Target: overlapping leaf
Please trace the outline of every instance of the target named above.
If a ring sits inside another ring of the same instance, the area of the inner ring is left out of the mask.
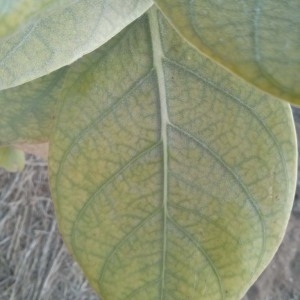
[[[12,87],[34,79],[49,73],[76,60],[85,54],[90,52],[97,48],[107,41],[147,10],[153,2],[150,0],[66,0],[69,5],[61,7],[57,4],[57,9],[51,10],[46,10],[47,13],[43,13],[36,15],[16,32],[0,41],[0,89]]]
[[[300,2],[296,0],[287,1],[271,0],[262,1],[258,0],[245,1],[233,0],[226,1],[196,0],[192,1],[184,0],[154,0],[181,34],[192,44],[204,53],[263,90],[296,104],[300,105],[300,82],[299,78],[300,68]]]
[[[56,129],[50,145],[50,180],[61,231],[67,244],[92,284],[105,300],[136,299],[154,300],[185,299],[195,300],[236,299],[241,296],[271,259],[283,235],[290,211],[294,193],[296,160],[295,135],[289,106],[252,88],[202,56],[179,37],[153,8],[147,16],[141,18],[100,49],[73,64],[67,75]]]
[[[62,8],[74,0],[2,0],[0,3],[0,38],[12,33],[21,27],[29,21],[35,19],[41,18],[43,15],[48,14],[53,10]]]
[[[56,114],[56,104],[59,98],[60,90],[63,84],[63,80],[68,67],[66,67],[51,74],[14,88],[8,89],[0,92],[0,146],[7,145],[12,145],[18,143],[38,143],[48,141],[52,129]]]

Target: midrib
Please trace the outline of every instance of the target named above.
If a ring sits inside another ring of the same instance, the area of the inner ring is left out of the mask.
[[[153,53],[153,61],[154,67],[156,71],[157,77],[159,94],[160,102],[161,124],[161,139],[163,147],[163,249],[162,258],[161,281],[161,295],[160,299],[163,300],[165,291],[165,270],[166,262],[167,240],[167,222],[168,214],[167,201],[168,194],[167,196],[168,188],[167,186],[168,182],[168,161],[167,128],[169,121],[167,106],[165,80],[162,62],[163,52],[159,27],[157,16],[157,11],[154,6],[148,13],[152,41]]]

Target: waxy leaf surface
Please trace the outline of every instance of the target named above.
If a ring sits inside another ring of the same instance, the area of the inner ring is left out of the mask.
[[[300,105],[300,1],[296,0],[285,1],[275,0],[252,0],[248,1],[230,0],[223,1],[201,0],[155,0],[163,12],[182,35],[188,41],[204,53],[263,90],[296,104]]]
[[[27,143],[39,143],[48,141],[55,120],[56,112],[56,106],[63,83],[64,78],[68,68],[66,67],[51,74],[14,88],[0,91],[0,146]]]
[[[72,65],[66,77],[55,132],[50,141],[50,181],[60,228],[66,243],[93,286],[104,300],[159,300],[183,299],[200,300],[239,299],[250,286],[273,256],[282,238],[290,212],[295,188],[296,158],[295,134],[289,105],[281,102],[253,88],[201,55],[178,35],[154,8],[147,15],[136,21],[103,47]]]
[[[0,90],[18,85],[42,76],[73,62],[85,54],[94,50],[103,44],[142,14],[151,6],[153,0],[78,0],[76,1],[68,1],[69,5],[64,6],[63,8],[55,9],[46,14],[41,14],[40,18],[34,17],[12,35],[6,37],[0,41]]]

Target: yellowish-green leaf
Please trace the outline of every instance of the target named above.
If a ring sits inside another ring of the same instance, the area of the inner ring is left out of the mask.
[[[71,63],[85,54],[90,52],[97,48],[107,41],[147,10],[152,5],[152,0],[79,0],[73,1],[64,8],[55,9],[46,14],[41,14],[39,18],[35,17],[23,27],[10,36],[6,37],[0,41],[0,90],[18,85],[42,76]]]
[[[42,15],[51,13],[55,9],[59,9],[68,4],[73,0],[1,0],[0,5],[0,38],[2,38],[6,35],[11,34],[29,21],[33,19],[37,20],[37,19],[42,17]]]
[[[25,156],[23,151],[15,149],[11,147],[0,147],[0,167],[4,168],[8,171],[11,172],[15,172],[22,171],[25,165]]]
[[[59,98],[59,95],[67,69],[66,67],[51,74],[14,88],[0,91],[0,146],[25,143],[39,143],[48,141],[52,129],[56,114],[56,105]]]
[[[171,300],[175,299],[204,300],[237,299],[242,296],[273,256],[282,238],[288,219],[294,195],[296,172],[296,149],[295,134],[289,105],[255,89],[204,57],[182,40],[154,9],[127,28],[102,48],[75,63],[67,74],[55,134],[51,137],[49,162],[51,187],[61,231],[67,245],[94,287],[105,300]]]
[[[300,0],[283,1],[275,0],[267,0],[263,1],[257,0],[246,1],[232,0],[221,1],[203,0],[154,0],[180,33],[192,44],[204,53],[263,90],[296,104],[300,105]]]

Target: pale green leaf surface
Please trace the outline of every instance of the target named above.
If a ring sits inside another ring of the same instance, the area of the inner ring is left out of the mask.
[[[252,0],[248,1],[230,0],[223,1],[201,0],[190,1],[186,0],[155,0],[163,12],[186,39],[204,53],[263,90],[296,104],[300,105],[300,0],[283,1],[277,0]]]
[[[59,95],[67,69],[67,67],[43,77],[17,87],[1,91],[0,92],[0,146],[25,143],[39,143],[48,141],[54,122],[56,114],[56,105],[59,98]]]
[[[54,10],[49,14],[43,15],[39,18],[34,18],[18,31],[0,41],[0,89],[3,89],[15,86],[47,74],[63,66],[70,64],[82,56],[94,50],[103,44],[147,10],[152,3],[152,0],[77,0],[62,9]]]
[[[156,10],[151,10],[150,14],[138,20],[102,48],[73,64],[66,78],[62,102],[54,135],[51,137],[49,163],[51,188],[61,231],[66,243],[92,284],[104,300],[175,300],[202,300],[239,299],[273,256],[282,238],[290,212],[295,188],[296,156],[295,134],[289,105],[281,102],[255,89],[202,56],[179,37],[162,18],[156,19]]]
[[[11,172],[15,172],[22,171],[25,165],[25,156],[23,151],[15,149],[11,147],[0,147],[0,167],[4,168],[8,171]]]
[[[11,34],[29,21],[36,20],[46,14],[52,13],[51,11],[59,9],[70,3],[70,2],[74,0],[1,0],[0,5],[0,39],[7,35]]]

